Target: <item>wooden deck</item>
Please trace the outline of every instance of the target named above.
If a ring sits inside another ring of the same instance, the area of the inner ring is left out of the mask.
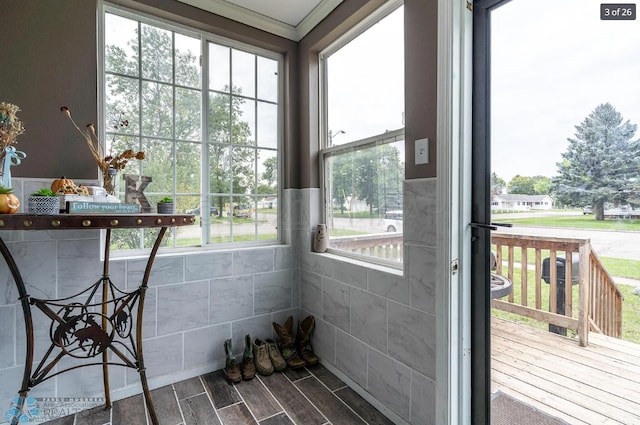
[[[492,392],[500,390],[537,408],[563,419],[571,424],[589,425],[604,424],[640,424],[640,345],[592,333],[589,336],[589,347],[580,347],[576,340],[501,319],[492,318]]]

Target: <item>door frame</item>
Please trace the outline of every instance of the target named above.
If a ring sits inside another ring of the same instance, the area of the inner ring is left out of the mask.
[[[490,226],[491,220],[491,130],[491,98],[490,94],[491,86],[491,22],[490,15],[493,10],[509,2],[511,0],[475,0],[473,4],[473,53],[472,124],[471,173],[472,177],[471,200],[471,222]],[[491,424],[491,321],[490,271],[491,232],[490,227],[472,227],[471,274],[471,363],[471,412],[474,424]]]

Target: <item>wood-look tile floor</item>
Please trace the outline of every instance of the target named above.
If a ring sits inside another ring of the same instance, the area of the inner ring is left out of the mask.
[[[223,371],[219,370],[151,391],[154,405],[161,425],[243,425],[247,424],[274,425],[363,425],[394,424],[322,365],[317,365],[297,370],[287,370],[267,376],[256,375],[254,379],[232,385],[227,382]],[[110,410],[99,407],[48,422],[45,425],[145,425],[149,423],[142,396],[138,395],[115,402]]]

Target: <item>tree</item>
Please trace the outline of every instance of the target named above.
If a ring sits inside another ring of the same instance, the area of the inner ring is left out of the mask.
[[[545,195],[550,193],[551,182],[549,178],[544,176],[539,175],[530,177],[531,176],[523,176],[517,175],[508,183],[507,187],[508,193],[513,194],[541,195]]]
[[[237,88],[227,85],[219,92],[211,92],[208,108],[208,140],[203,142],[199,59],[188,50],[183,51],[174,45],[171,32],[148,25],[141,25],[140,30],[141,49],[137,37],[129,41],[126,47],[107,45],[105,54],[107,95],[106,116],[122,115],[131,123],[120,135],[106,129],[110,142],[106,149],[118,152],[131,147],[145,151],[146,157],[143,162],[131,161],[123,173],[153,176],[153,181],[146,191],[152,204],[154,196],[177,195],[178,210],[189,208],[201,198],[197,195],[185,195],[201,192],[201,155],[209,154],[209,190],[220,214],[226,210],[225,204],[232,202],[247,203],[247,195],[258,194],[255,166],[259,153],[249,123],[242,119],[243,104],[247,101]],[[153,239],[152,232],[123,230],[112,234],[113,246],[119,248],[149,247]]]
[[[346,154],[339,155],[331,158],[331,171],[332,197],[343,214],[346,201],[364,200],[369,207],[369,215],[374,216],[374,210],[385,211],[391,209],[400,209],[402,204],[402,180],[404,176],[404,166],[400,159],[400,153],[398,148],[389,144],[385,144],[370,148],[358,149]]]
[[[496,196],[502,194],[506,186],[506,184],[505,180],[497,176],[496,172],[492,172],[491,177],[491,197]]]
[[[569,144],[566,152],[562,154],[562,161],[557,163],[558,175],[552,179],[553,192],[560,202],[573,206],[592,205],[597,220],[604,220],[604,203],[609,202],[617,204],[626,202],[630,195],[633,184],[638,177],[637,157],[640,152],[640,142],[631,140],[638,126],[628,121],[623,121],[623,117],[610,103],[598,105],[581,124],[576,126],[575,138],[568,138]]]

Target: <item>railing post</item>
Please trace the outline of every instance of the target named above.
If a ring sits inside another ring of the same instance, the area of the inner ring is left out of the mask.
[[[590,264],[591,251],[589,239],[585,243],[580,245],[579,250],[579,302],[578,325],[578,332],[579,344],[584,347],[588,345],[589,323],[589,318],[590,288],[591,284],[590,279],[590,272],[591,267]]]

